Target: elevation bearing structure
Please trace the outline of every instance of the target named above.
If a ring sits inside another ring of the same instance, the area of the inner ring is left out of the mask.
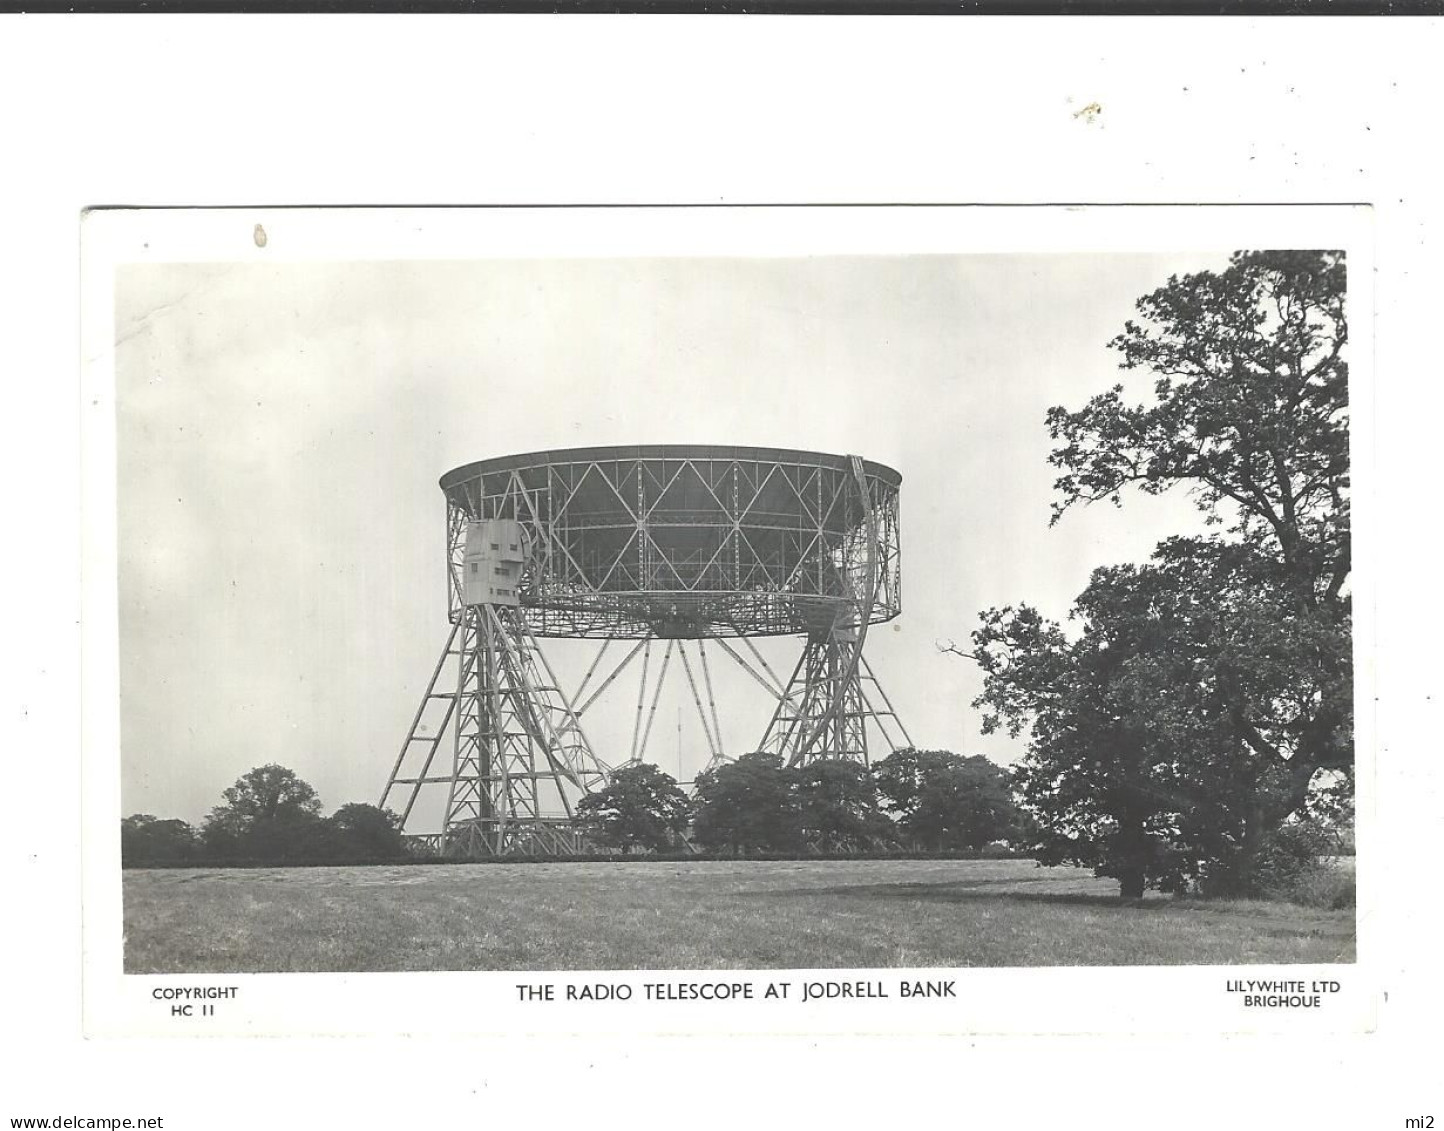
[[[692,445],[589,448],[525,454],[470,463],[444,474],[450,633],[380,799],[400,811],[406,831],[443,855],[462,857],[580,850],[571,820],[578,799],[605,784],[614,766],[643,761],[666,675],[681,669],[709,747],[709,770],[729,758],[711,678],[713,661],[734,662],[768,692],[774,705],[760,736],[733,752],[768,751],[794,767],[827,757],[869,762],[879,739],[888,752],[911,742],[863,652],[869,627],[900,613],[899,473],[859,457],[790,450]],[[639,661],[640,678],[630,743],[603,760],[586,735],[582,716]],[[539,642],[548,637],[600,642],[579,687],[564,691]],[[767,636],[801,637],[803,644],[791,674],[782,679],[753,642]],[[446,799],[439,830],[418,832],[413,816],[422,792],[445,787]]]

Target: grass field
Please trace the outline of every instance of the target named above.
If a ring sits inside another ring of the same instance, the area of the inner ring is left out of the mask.
[[[127,973],[325,971],[681,969],[1286,963],[1354,961],[1354,914],[1275,903],[1180,901],[1158,896],[1130,905],[1115,899],[1116,885],[1072,868],[1038,868],[1028,861],[831,861],[584,863],[232,870],[161,870],[124,872]]]

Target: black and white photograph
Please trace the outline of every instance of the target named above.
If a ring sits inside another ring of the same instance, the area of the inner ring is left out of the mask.
[[[1439,758],[1437,483],[1440,248],[1440,20],[1249,16],[833,16],[164,14],[7,14],[0,37],[5,218],[5,668],[5,1049],[0,1125],[226,1131],[498,1125],[877,1128],[899,1122],[1034,1127],[1420,1129],[1437,1122]]]
[[[966,968],[1351,965],[1356,957],[1350,252],[1340,245],[1172,250],[854,253],[681,254],[512,256],[345,261],[275,258],[318,214],[301,211],[252,223],[241,211],[204,217],[247,251],[234,261],[129,261],[114,271],[120,876],[127,975],[531,971],[919,971],[901,981],[810,973],[795,992],[811,997],[956,995],[947,972]],[[640,230],[712,225],[755,245],[779,223],[836,232],[825,213],[766,209],[661,216],[638,208],[624,218]],[[931,222],[1017,226],[1017,210],[918,210],[905,221],[924,240]],[[527,231],[556,217],[505,209],[424,218]],[[589,250],[621,217],[582,209],[570,218]],[[1264,982],[1247,996],[1314,1004],[1298,983]],[[97,216],[141,235],[170,219],[164,212]],[[848,217],[888,230],[886,208]]]

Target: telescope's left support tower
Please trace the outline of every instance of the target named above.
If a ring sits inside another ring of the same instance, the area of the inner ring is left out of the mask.
[[[519,605],[471,600],[463,603],[383,792],[380,805],[406,797],[400,814],[405,827],[424,788],[448,786],[441,832],[416,839],[443,857],[464,858],[527,854],[574,854],[585,848],[571,822],[574,801],[605,784],[609,772],[592,751],[577,714],[561,689]],[[449,774],[435,766],[437,753],[449,738],[453,753]]]

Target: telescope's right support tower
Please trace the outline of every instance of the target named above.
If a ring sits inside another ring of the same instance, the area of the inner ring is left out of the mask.
[[[873,723],[887,745],[887,753],[912,742],[861,650],[857,632],[848,626],[834,626],[828,631],[810,635],[758,748],[780,756],[788,766],[797,766],[825,758],[841,758],[871,764],[868,724]]]
[[[873,719],[892,750],[912,743],[863,656],[863,646],[885,570],[879,554],[879,518],[860,457],[848,456],[859,503],[865,517],[862,529],[841,545],[834,560],[840,593],[846,594],[821,623],[815,621],[799,661],[778,703],[759,749],[780,755],[789,767],[825,758],[847,759],[870,765],[866,724]],[[890,719],[904,741],[895,741],[883,719]],[[863,683],[871,683],[875,694],[869,697]]]

